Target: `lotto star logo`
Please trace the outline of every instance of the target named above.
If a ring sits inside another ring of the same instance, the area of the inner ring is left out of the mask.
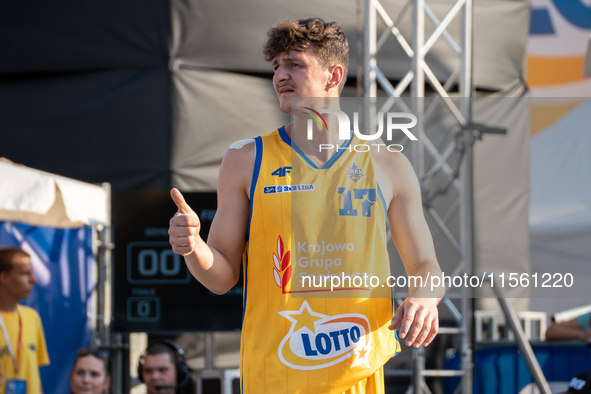
[[[289,331],[283,339],[278,349],[279,358],[286,366],[300,370],[315,370],[332,366],[354,357],[350,367],[365,366],[369,368],[369,355],[372,350],[370,325],[367,317],[361,314],[343,314],[330,316],[314,312],[305,300],[299,310],[278,312],[292,323]]]

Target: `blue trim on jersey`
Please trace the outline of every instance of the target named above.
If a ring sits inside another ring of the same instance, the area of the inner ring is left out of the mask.
[[[396,342],[398,343],[400,347],[401,347],[397,329],[395,329],[393,330]],[[394,316],[395,310],[395,301],[393,296],[392,298],[392,316]],[[397,353],[393,354],[391,358],[393,358],[402,352],[400,351]]]
[[[247,243],[250,237],[250,230],[251,222],[253,211],[253,203],[255,195],[256,186],[261,166],[263,149],[262,140],[260,136],[255,138],[255,161],[250,191],[250,208],[248,225],[247,234]],[[248,259],[246,258],[244,271],[243,275],[244,279],[244,289],[243,312],[243,320],[244,322],[244,317],[247,298],[247,288],[248,278],[247,273],[248,263]]]
[[[285,126],[283,126],[279,128],[278,131],[283,141],[290,146],[291,146],[291,139],[287,135],[285,131]]]
[[[326,162],[322,168],[320,168],[308,158],[308,156],[293,142],[284,130],[285,126],[278,129],[280,135],[283,141],[295,150],[312,168],[317,169],[327,169],[331,167],[334,163],[334,162],[340,158],[351,142],[352,138],[346,140],[332,157]]]
[[[246,273],[248,266],[248,253],[246,253],[244,269],[243,282],[243,307],[242,322],[243,325],[244,321],[246,305],[247,295],[246,289],[247,291],[248,278],[246,274]]]
[[[386,221],[388,217],[387,213],[387,209],[384,196],[383,195],[380,188],[379,183],[377,183],[377,187],[378,197],[380,198],[382,205],[383,206],[386,219]]]
[[[295,143],[291,143],[291,147],[306,161],[308,165],[315,169],[320,169],[316,164],[312,162],[309,158]]]
[[[244,323],[244,322],[247,294],[247,284],[248,280],[246,273],[248,266],[248,253],[246,253],[245,262],[245,266],[243,278],[244,283],[243,286],[244,290],[243,291],[243,306],[242,323],[242,327]],[[241,388],[240,392],[243,393],[243,368],[240,368],[240,382]],[[243,360],[244,350],[244,344],[241,343],[241,360]]]
[[[350,139],[345,141],[341,147],[337,151],[329,160],[323,167],[323,169],[325,169],[329,168],[333,165],[335,161],[339,159],[352,141],[352,137],[350,137]]]
[[[249,240],[251,220],[252,219],[253,205],[254,196],[260,170],[262,160],[263,148],[262,140],[260,136],[255,138],[255,160],[253,173],[250,190],[250,208],[248,224],[247,233],[247,241]]]
[[[283,141],[295,150],[310,166],[316,169],[319,169],[316,164],[313,163],[301,150],[295,143],[293,143],[289,136],[286,134],[285,129],[284,131],[285,126],[283,126],[279,129],[279,133]]]
[[[247,232],[247,243],[250,237],[250,229],[253,211],[253,205],[254,197],[262,160],[263,149],[262,138],[259,136],[255,138],[255,160],[253,173],[250,190],[250,208]],[[248,276],[247,274],[248,270],[248,253],[246,253],[243,277],[244,284],[243,285],[243,303],[242,324],[244,323],[245,311],[247,302]],[[243,383],[242,368],[241,371],[241,392],[243,392]],[[243,354],[243,345],[241,351]]]
[[[397,333],[397,329],[395,329],[394,332],[395,338],[399,345],[401,347],[399,338]],[[401,353],[401,351],[399,352],[394,354],[392,357],[393,358],[399,354]]]

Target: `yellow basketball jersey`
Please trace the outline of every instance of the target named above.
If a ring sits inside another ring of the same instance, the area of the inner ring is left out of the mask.
[[[346,143],[321,170],[294,145],[282,128],[255,139],[256,159],[250,194],[251,203],[248,238],[243,267],[244,275],[244,305],[241,350],[241,389],[244,394],[279,393],[342,393],[372,374],[400,350],[396,333],[387,329],[394,312],[390,289],[384,284],[389,272],[389,260],[386,245],[386,205],[379,189],[370,152],[356,152],[350,147],[362,143],[355,137]]]

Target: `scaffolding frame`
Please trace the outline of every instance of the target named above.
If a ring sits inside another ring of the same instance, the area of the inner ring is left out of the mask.
[[[440,233],[444,235],[461,257],[452,276],[462,272],[472,275],[474,264],[473,229],[473,163],[472,150],[474,135],[470,125],[472,117],[471,99],[473,95],[472,76],[473,50],[473,0],[456,0],[443,19],[438,19],[425,0],[407,0],[394,18],[390,17],[379,0],[364,0],[363,15],[363,97],[377,97],[378,84],[403,111],[410,112],[400,97],[410,86],[412,111],[418,119],[414,130],[419,133],[418,143],[413,144],[413,166],[420,180],[423,194],[427,191],[426,176],[442,171],[458,191],[458,200],[442,215],[431,206],[425,206],[425,211],[435,222]],[[447,294],[441,303],[449,308],[459,327],[440,327],[439,334],[460,334],[461,370],[425,370],[425,355],[423,347],[413,350],[413,371],[400,371],[394,374],[412,376],[411,385],[407,392],[431,393],[425,381],[425,377],[461,377],[461,384],[457,387],[464,394],[472,394],[473,344],[472,327],[473,301],[465,288],[461,296],[461,312],[457,310]],[[428,82],[445,104],[460,126],[460,132],[444,149],[438,150],[425,133],[425,111],[425,82]],[[395,38],[411,61],[411,67],[394,87],[378,66],[378,56],[386,40],[391,37]],[[439,38],[444,38],[460,61],[459,69],[455,70],[444,84],[440,83],[424,58]],[[446,162],[458,142],[463,144],[464,150],[458,179]],[[412,6],[412,44],[408,43],[397,26]],[[460,18],[461,31],[459,46],[446,29],[455,18]],[[460,218],[460,237],[456,239],[447,224],[458,210]],[[461,99],[458,107],[450,97],[449,91],[457,82]],[[365,126],[372,130],[371,120],[376,108],[368,108]],[[436,29],[426,38],[426,20],[428,19]],[[378,15],[387,27],[378,38]],[[435,161],[429,169],[425,169],[427,153]]]

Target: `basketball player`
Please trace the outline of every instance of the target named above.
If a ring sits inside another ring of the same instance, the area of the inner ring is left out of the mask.
[[[407,274],[422,277],[441,274],[435,255],[432,238],[423,214],[419,184],[411,165],[404,155],[384,150],[359,155],[345,147],[361,142],[357,137],[345,142],[339,141],[337,120],[327,116],[326,129],[316,125],[310,141],[305,134],[307,120],[297,103],[298,98],[314,98],[309,104],[336,108],[347,75],[348,45],[345,34],[336,23],[312,18],[306,20],[282,22],[269,30],[264,52],[274,71],[273,82],[282,112],[292,112],[292,123],[263,136],[233,144],[223,158],[218,181],[218,208],[206,243],[199,235],[200,220],[175,188],[170,195],[179,209],[170,222],[169,236],[174,252],[182,255],[194,277],[214,293],[223,294],[237,283],[242,260],[244,275],[244,314],[241,348],[241,393],[384,393],[383,364],[401,350],[395,328],[408,346],[429,345],[439,330],[437,304],[443,294],[428,294],[423,287],[410,288],[411,294],[394,313],[391,298],[372,297],[373,291],[366,283],[358,288],[347,283],[347,292],[305,287],[304,273],[321,280],[324,273],[352,276],[389,272],[385,221],[389,221],[393,241],[403,261]],[[318,150],[321,143],[344,147],[337,151]]]

